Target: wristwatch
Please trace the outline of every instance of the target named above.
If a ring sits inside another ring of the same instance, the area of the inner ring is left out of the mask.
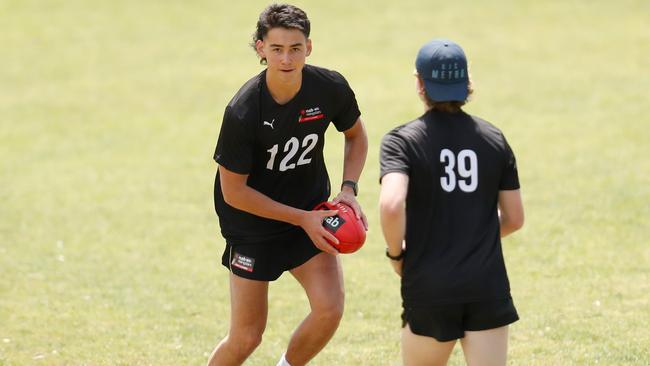
[[[399,255],[395,256],[390,255],[389,250],[387,247],[385,253],[388,258],[392,260],[397,261],[401,260],[404,256],[405,255],[405,251],[406,250],[402,249]]]
[[[341,185],[341,188],[343,188],[343,186],[348,186],[352,188],[355,197],[358,193],[358,186],[357,182],[350,180],[344,180]]]

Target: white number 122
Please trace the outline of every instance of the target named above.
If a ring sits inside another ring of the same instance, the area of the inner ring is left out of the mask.
[[[278,170],[283,171],[294,169],[298,165],[305,165],[311,163],[311,158],[307,158],[307,154],[313,150],[318,141],[318,134],[310,134],[305,136],[301,145],[297,137],[292,137],[285,143],[283,151],[287,153],[280,162]],[[266,169],[273,170],[274,166],[275,158],[278,152],[278,144],[275,144],[274,146],[266,151],[270,153],[270,157],[266,165]],[[300,145],[305,149],[299,157],[298,161],[295,163],[289,163],[291,159],[295,156],[299,149]]]

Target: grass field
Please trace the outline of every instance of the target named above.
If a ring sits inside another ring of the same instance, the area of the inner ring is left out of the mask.
[[[0,365],[201,365],[228,327],[229,305],[227,273],[219,264],[223,244],[211,204],[215,164],[211,159],[223,109],[242,83],[262,69],[247,44],[264,1],[160,1],[0,0]],[[399,284],[384,256],[377,209],[378,139],[392,127],[418,116],[422,109],[413,91],[413,61],[420,44],[440,35],[458,41],[468,53],[477,94],[466,109],[502,127],[517,155],[527,215],[525,228],[503,242],[513,295],[522,319],[511,328],[510,365],[650,365],[650,102],[650,4],[646,1],[401,1],[350,2],[335,0],[297,2],[311,15],[314,50],[308,62],[342,71],[356,92],[371,139],[369,158],[359,187],[371,228],[365,249],[343,258],[347,293],[346,313],[337,335],[312,365],[399,365]],[[285,348],[290,332],[308,310],[305,296],[289,275],[271,285],[269,321],[264,341],[246,365],[273,365]],[[339,180],[343,138],[332,130],[328,135],[327,158],[334,183]],[[462,355],[456,349],[450,365],[463,365]]]

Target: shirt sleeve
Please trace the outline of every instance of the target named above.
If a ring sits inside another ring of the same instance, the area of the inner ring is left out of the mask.
[[[507,142],[504,136],[505,152],[505,165],[501,179],[499,187],[500,190],[515,190],[520,188],[516,159],[514,154],[511,148]]]
[[[341,78],[336,84],[336,92],[335,99],[338,112],[332,120],[337,130],[341,132],[351,128],[357,120],[361,114],[356,99],[355,95],[348,83],[342,75],[335,73]]]
[[[251,124],[247,121],[235,117],[230,106],[225,109],[223,120],[214,155],[214,160],[219,164],[229,170],[239,174],[249,174],[252,167],[253,156],[254,132],[251,128]]]
[[[383,137],[380,148],[380,177],[379,182],[387,174],[393,172],[401,172],[407,175],[410,173],[410,166],[406,141],[394,131],[392,131]]]

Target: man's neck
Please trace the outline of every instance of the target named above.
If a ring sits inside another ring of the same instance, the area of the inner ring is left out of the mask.
[[[267,71],[266,76],[266,82],[268,90],[275,102],[281,105],[285,104],[291,100],[300,90],[302,82],[302,74],[300,73],[294,78],[290,80],[284,80],[280,77],[276,77]]]

